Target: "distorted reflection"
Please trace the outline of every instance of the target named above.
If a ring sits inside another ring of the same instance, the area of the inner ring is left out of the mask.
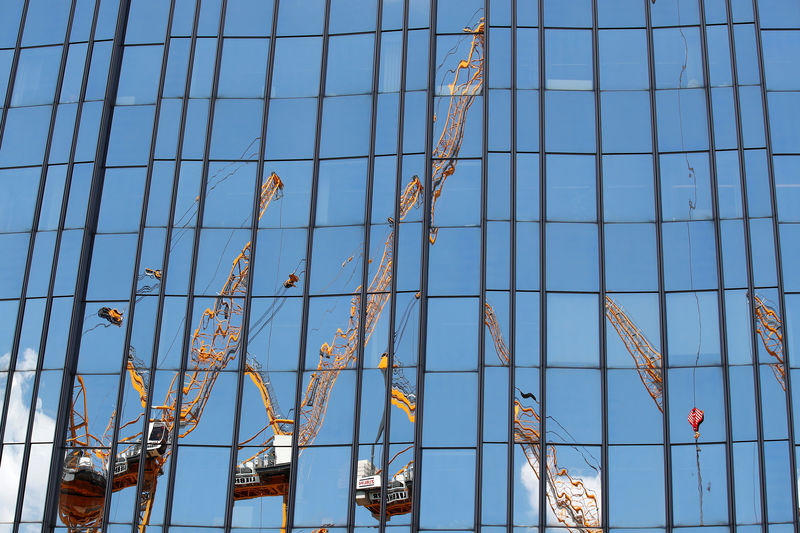
[[[782,389],[786,391],[786,371],[783,353],[783,324],[773,305],[760,295],[754,293],[753,302],[755,313],[755,330],[763,346],[770,358],[769,364]]]
[[[184,438],[197,428],[215,383],[220,374],[238,354],[244,308],[242,304],[250,278],[251,243],[248,242],[234,260],[228,277],[218,296],[204,312],[192,336],[185,374],[175,373],[163,404],[151,406],[152,417],[144,425],[145,439],[141,431],[119,439],[120,450],[113,459],[114,477],[112,488],[114,492],[139,484],[141,496],[137,502],[139,527],[143,530],[149,523],[154,504],[157,482],[173,449],[173,438]],[[116,413],[111,414],[104,433],[98,438],[93,430],[103,421],[90,420],[86,382],[79,374],[74,383],[64,467],[62,471],[61,494],[58,511],[62,521],[72,530],[95,530],[101,525],[110,465],[110,444]],[[126,366],[132,386],[144,407],[148,399],[150,373],[144,363],[137,358],[134,349],[129,349]],[[273,200],[280,196],[284,184],[274,172],[262,183],[259,208],[261,216]],[[104,307],[102,317],[112,323],[115,317],[122,321],[122,312]],[[161,270],[147,268],[139,279],[152,278],[160,282]],[[121,424],[121,429],[141,421],[135,420]],[[109,397],[104,405],[114,405]],[[148,287],[143,293],[151,292],[154,288]]]

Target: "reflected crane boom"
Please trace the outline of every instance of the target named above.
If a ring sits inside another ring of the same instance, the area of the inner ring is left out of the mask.
[[[651,344],[642,332],[628,316],[621,307],[607,295],[605,301],[606,316],[620,337],[629,353],[633,359],[640,378],[648,392],[660,411],[663,412],[663,389],[662,356]]]
[[[755,323],[756,331],[764,346],[767,352],[774,360],[770,365],[777,380],[784,391],[786,390],[786,373],[783,352],[783,329],[782,322],[777,312],[758,295],[754,295]]]
[[[177,437],[184,437],[196,428],[219,372],[236,357],[240,343],[241,320],[243,311],[241,300],[246,294],[250,274],[251,246],[249,241],[234,261],[227,279],[213,306],[205,310],[197,327],[193,332],[189,358],[183,384],[178,383],[178,373],[172,380],[165,402],[151,407],[158,414],[148,423],[148,434],[145,439],[140,433],[120,440],[120,444],[131,443],[135,438],[146,442],[134,442],[117,455],[114,466],[115,478],[112,490],[117,491],[136,484],[139,460],[145,456],[145,477],[142,481],[142,495],[139,505],[139,530],[143,532],[149,522],[157,479],[170,453],[168,443],[177,422],[178,426]],[[101,522],[109,451],[101,449],[85,451],[88,446],[103,446],[104,442],[89,434],[86,413],[86,393],[83,378],[77,375],[72,404],[67,453],[61,487],[59,514],[71,533],[81,531],[94,532]],[[148,396],[147,374],[142,363],[129,351],[126,367],[133,387],[145,407]],[[259,220],[273,199],[279,197],[284,185],[276,173],[271,173],[260,187]],[[90,483],[96,491],[90,498],[91,505],[98,510],[89,516],[85,509],[90,506],[84,501],[70,496],[78,485],[75,474],[81,472],[93,475]],[[178,414],[177,407],[179,397],[184,400]],[[98,464],[91,464],[90,452]]]

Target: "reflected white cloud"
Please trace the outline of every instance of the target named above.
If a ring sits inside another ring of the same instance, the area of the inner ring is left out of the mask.
[[[50,463],[51,445],[33,445],[28,465],[26,495],[23,513],[23,517],[42,517]],[[27,402],[33,386],[34,372],[19,372],[15,374],[8,405],[8,416],[5,437],[6,442],[24,442],[26,434],[30,407]],[[0,468],[0,521],[13,521],[24,451],[23,445],[6,445],[3,452]],[[41,399],[37,398],[35,407],[39,425],[52,436],[55,426],[55,419],[43,413]],[[33,349],[27,348],[22,352],[18,366],[24,368],[35,367],[38,355]],[[0,366],[7,365],[11,356],[7,353],[0,357]]]
[[[520,518],[528,520],[533,520],[538,519],[539,503],[539,479],[531,466],[526,461],[520,465],[520,479],[525,490],[525,496],[524,501],[528,503],[525,509],[519,509],[515,512],[520,513]],[[575,472],[573,476],[576,481],[580,480],[588,490],[595,495],[598,509],[602,507],[602,485],[601,476],[599,472],[593,475],[586,475],[582,472]],[[552,521],[552,510],[550,516]]]

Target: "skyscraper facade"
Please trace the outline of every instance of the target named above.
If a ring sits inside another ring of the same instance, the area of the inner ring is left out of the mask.
[[[358,532],[472,531],[530,533],[787,533],[797,531],[800,419],[800,148],[800,2],[788,0],[1,0],[0,5],[0,510],[0,533]]]

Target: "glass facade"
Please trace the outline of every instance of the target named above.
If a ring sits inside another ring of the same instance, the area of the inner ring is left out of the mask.
[[[0,7],[0,307],[5,318],[0,328],[0,533],[370,532],[467,531],[530,533],[788,533],[797,530],[800,422],[800,141],[800,4],[794,0],[1,0]]]

